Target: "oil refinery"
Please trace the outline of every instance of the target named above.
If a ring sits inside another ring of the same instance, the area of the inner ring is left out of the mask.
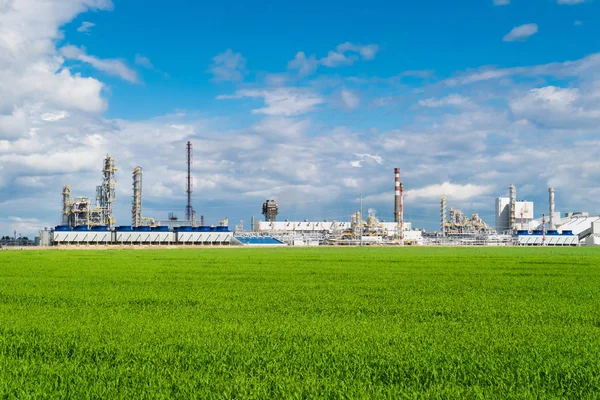
[[[131,225],[117,225],[113,213],[113,204],[116,200],[115,189],[116,160],[107,154],[102,165],[102,182],[96,188],[95,203],[89,197],[73,196],[71,186],[64,186],[62,192],[62,213],[61,224],[50,230],[41,231],[36,243],[43,246],[79,246],[83,245],[126,246],[145,245],[168,246],[204,246],[259,245],[282,246],[357,245],[415,245],[560,246],[600,245],[600,216],[581,212],[560,213],[555,211],[555,192],[553,188],[548,189],[548,213],[536,219],[533,201],[517,200],[517,190],[513,183],[508,188],[508,197],[497,197],[495,204],[495,226],[491,227],[475,212],[468,214],[457,208],[449,207],[447,197],[440,199],[440,231],[428,232],[421,229],[414,229],[411,222],[405,221],[404,190],[399,168],[394,168],[394,189],[393,222],[380,221],[373,213],[363,216],[362,209],[350,216],[349,221],[288,221],[278,221],[279,205],[275,199],[267,199],[262,205],[263,221],[252,221],[250,230],[244,230],[242,224],[230,231],[228,218],[221,220],[217,226],[206,226],[202,215],[198,224],[192,204],[192,144],[188,141],[186,145],[187,163],[185,220],[180,220],[172,213],[164,220],[143,216],[143,169],[139,165],[132,170]]]

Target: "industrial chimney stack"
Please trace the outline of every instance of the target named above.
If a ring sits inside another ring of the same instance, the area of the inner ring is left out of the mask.
[[[399,167],[394,169],[395,177],[395,192],[394,215],[394,222],[399,223],[400,221],[400,205],[401,201],[400,184],[400,171]]]
[[[549,230],[555,230],[556,228],[554,222],[555,202],[555,192],[553,188],[549,188]]]

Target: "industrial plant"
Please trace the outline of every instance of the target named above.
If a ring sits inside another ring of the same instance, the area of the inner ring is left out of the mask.
[[[143,215],[143,169],[139,165],[132,170],[131,225],[117,225],[113,213],[113,204],[116,200],[115,189],[116,160],[107,154],[102,165],[102,182],[96,188],[95,203],[87,196],[73,196],[71,186],[63,186],[61,224],[52,229],[42,231],[35,242],[43,246],[131,246],[142,245],[165,246],[261,246],[379,245],[384,246],[428,245],[543,246],[563,246],[600,245],[600,216],[581,212],[560,213],[555,211],[555,192],[553,188],[548,189],[548,213],[539,218],[535,218],[533,201],[517,200],[516,186],[512,183],[508,188],[508,197],[497,197],[495,205],[495,227],[490,226],[475,212],[468,214],[449,205],[446,196],[440,199],[440,228],[437,233],[413,228],[412,223],[405,220],[404,189],[399,168],[394,168],[394,222],[379,220],[373,213],[363,216],[362,208],[350,216],[348,221],[323,220],[319,221],[278,221],[279,205],[275,199],[267,199],[262,205],[263,221],[252,221],[249,230],[244,230],[241,224],[231,231],[227,217],[216,226],[205,225],[203,215],[198,223],[192,203],[192,143],[188,141],[186,145],[187,166],[185,219],[179,220],[172,212],[165,221]]]

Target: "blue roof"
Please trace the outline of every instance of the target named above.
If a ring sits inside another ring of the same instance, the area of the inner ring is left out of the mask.
[[[259,237],[234,237],[244,245],[284,245],[285,243],[272,237],[266,236]]]

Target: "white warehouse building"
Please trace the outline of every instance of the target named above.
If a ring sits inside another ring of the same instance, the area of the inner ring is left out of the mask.
[[[253,230],[256,232],[262,232],[269,233],[275,232],[298,233],[304,233],[335,234],[336,232],[345,231],[353,229],[353,222],[322,221],[316,222],[304,221],[300,222],[296,221],[258,221],[254,223]],[[398,233],[398,223],[392,222],[377,222],[376,227],[383,233],[390,235],[394,235]],[[412,224],[409,222],[404,222],[404,231],[412,231]]]

